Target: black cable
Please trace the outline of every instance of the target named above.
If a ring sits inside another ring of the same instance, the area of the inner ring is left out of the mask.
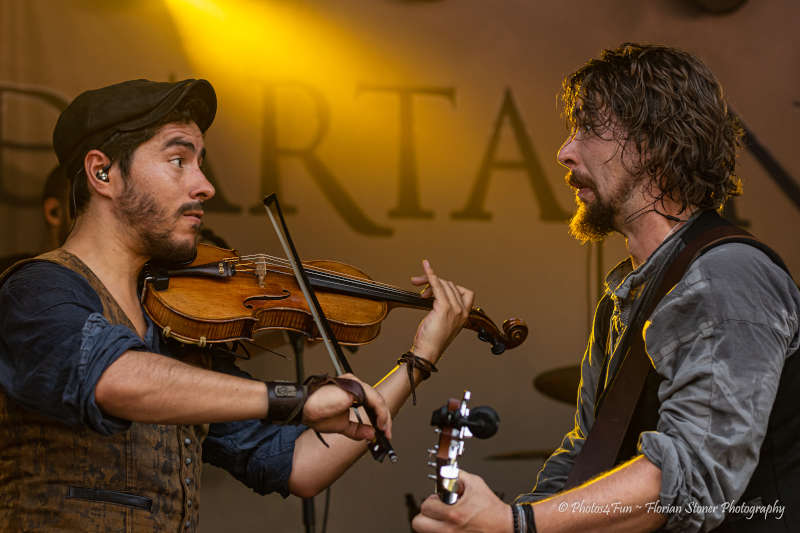
[[[653,206],[653,211],[669,220],[674,221],[679,223],[686,222],[690,219],[683,219],[664,213],[660,212],[659,210],[654,207]]]
[[[305,378],[305,374],[303,358],[305,345],[305,339],[303,334],[286,330],[286,334],[295,356],[295,370],[297,383],[302,383]],[[302,498],[302,517],[304,528],[306,533],[314,533],[315,529],[315,516],[314,497]]]
[[[652,204],[646,205],[638,210],[629,215],[624,221],[625,225],[648,213],[655,211],[655,204],[656,200],[654,200]]]
[[[597,243],[596,260],[596,277],[597,283],[596,288],[595,301],[599,300],[603,295],[605,291],[605,276],[603,246],[605,241],[601,241]],[[594,307],[594,301],[592,307]]]
[[[657,202],[662,201],[665,194],[662,192],[659,196],[654,199],[652,203],[643,207],[629,215],[624,221],[625,224],[629,223],[649,212],[654,212],[669,220],[677,222],[685,222],[690,219],[681,219],[672,215],[667,214],[660,211],[655,207]]]
[[[586,319],[587,331],[591,332],[591,327],[593,303],[591,282],[592,278],[592,253],[593,243],[590,242],[587,248],[586,271],[586,290],[585,297],[586,295],[587,315]]]
[[[322,527],[322,533],[326,533],[327,524],[328,520],[329,508],[330,501],[331,487],[329,486],[326,490],[325,502],[324,509]]]

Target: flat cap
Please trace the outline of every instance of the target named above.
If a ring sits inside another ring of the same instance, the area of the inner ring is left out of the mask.
[[[217,106],[215,91],[209,82],[203,79],[188,79],[176,82],[158,82],[142,79],[136,79],[85,92],[77,96],[61,114],[53,131],[53,145],[61,166],[66,169],[68,178],[73,179],[83,164],[83,158],[88,151],[99,147],[114,134],[141,129],[156,123],[189,97],[198,97],[206,106],[192,107],[193,118],[202,132],[206,131],[213,121]]]

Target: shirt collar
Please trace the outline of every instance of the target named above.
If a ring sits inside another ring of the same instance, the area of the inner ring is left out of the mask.
[[[620,300],[624,300],[634,291],[644,284],[660,267],[665,259],[671,256],[682,241],[679,237],[687,230],[703,211],[699,210],[688,219],[687,223],[674,232],[667,236],[647,259],[644,263],[633,269],[631,257],[626,258],[610,270],[605,279],[605,290]]]

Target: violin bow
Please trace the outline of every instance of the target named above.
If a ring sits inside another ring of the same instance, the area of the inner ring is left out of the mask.
[[[323,340],[334,368],[337,374],[352,373],[352,369],[331,329],[308,278],[290,235],[276,194],[273,193],[264,198],[263,202],[267,213],[291,266],[298,284],[306,299],[313,318]],[[368,448],[375,460],[382,462],[387,455],[393,463],[397,461],[397,456],[384,432],[378,428],[375,412],[365,403],[364,408],[375,431],[375,437],[369,444]],[[357,410],[354,411],[360,424],[362,420]]]

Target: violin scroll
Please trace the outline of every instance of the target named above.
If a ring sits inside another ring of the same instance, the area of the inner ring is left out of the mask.
[[[511,349],[517,347],[525,341],[528,335],[528,328],[525,322],[518,318],[511,318],[504,321],[502,325],[502,330],[492,321],[480,307],[474,307],[471,311],[464,327],[468,329],[476,331],[480,340],[491,344],[491,352],[495,355],[500,355],[507,349]]]

